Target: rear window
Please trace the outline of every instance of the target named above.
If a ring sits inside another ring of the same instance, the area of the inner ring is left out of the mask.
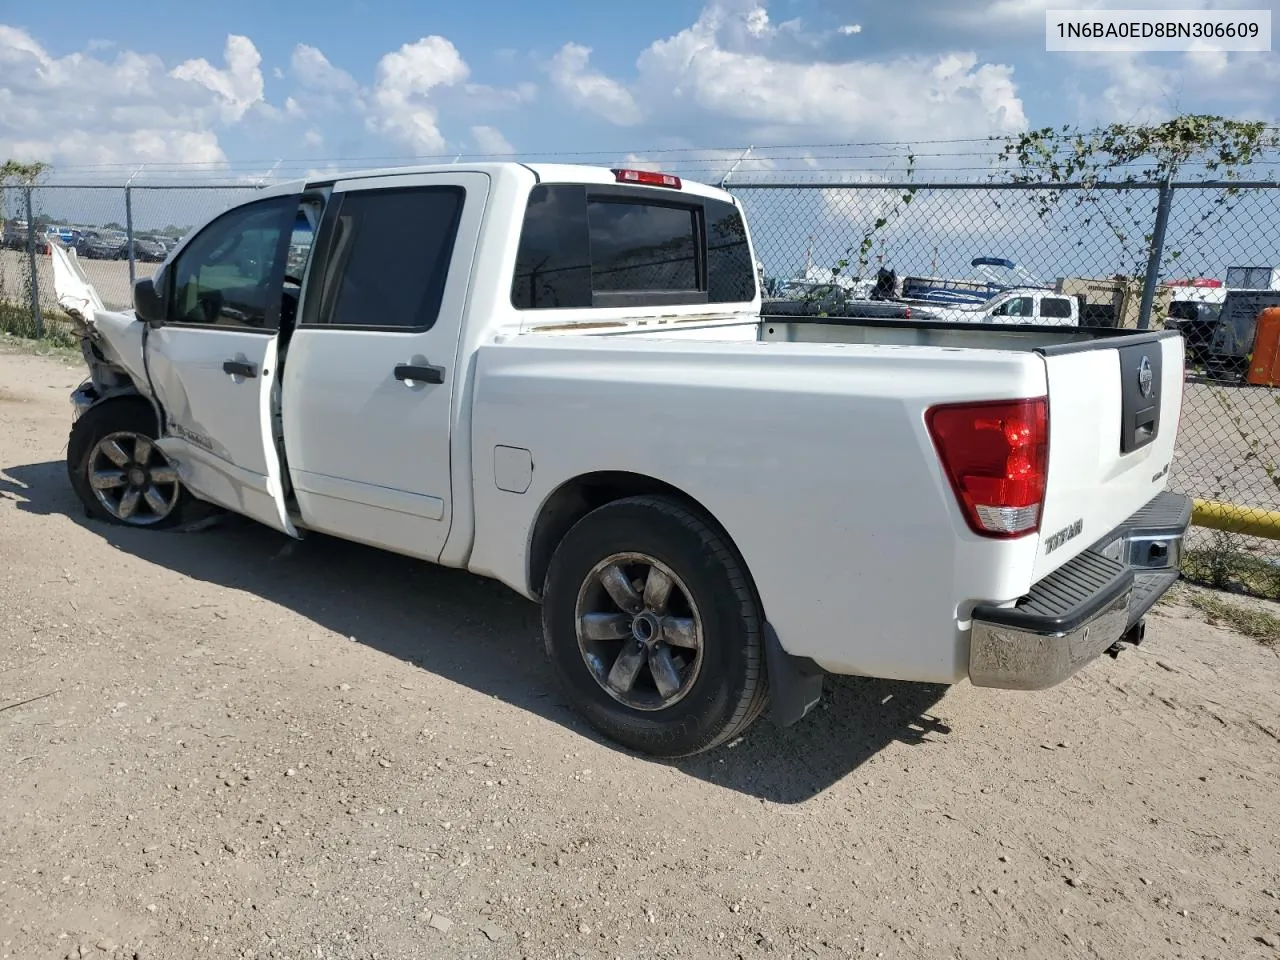
[[[587,205],[588,232],[591,256],[591,290],[600,292],[698,291],[697,247],[698,243],[697,217],[694,209],[641,202],[589,199]]]
[[[756,292],[756,275],[741,215],[732,203],[677,194],[667,196],[633,189],[576,185],[540,185],[531,190],[521,235],[510,299],[517,309],[539,309],[739,302],[751,300]]]

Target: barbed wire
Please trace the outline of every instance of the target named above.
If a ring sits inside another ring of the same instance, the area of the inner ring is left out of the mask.
[[[357,156],[238,159],[220,162],[167,160],[151,162],[113,161],[60,165],[53,171],[55,177],[129,172],[135,178],[178,173],[209,177],[264,176],[264,168],[269,169],[269,179],[278,179],[282,173],[329,169],[342,170],[383,165],[390,166],[493,161],[616,163],[631,157],[667,164],[692,164],[707,166],[737,162],[747,166],[784,161],[839,161],[849,164],[907,160],[907,156],[937,172],[970,172],[997,168],[1004,157],[1003,146],[1007,139],[988,137],[942,138],[909,141],[862,141],[752,145],[688,146],[654,146],[628,149],[486,152],[461,151],[432,154],[397,153],[367,156]],[[1065,154],[1075,141],[1075,133],[1046,133],[1044,142],[1061,144]],[[980,165],[940,166],[929,161],[944,160],[987,161]],[[1146,161],[1136,160],[1116,165],[1120,168],[1141,166]],[[1280,163],[1280,159],[1261,159],[1254,164],[1271,166]],[[922,148],[969,145],[969,149],[943,150]],[[1208,161],[1190,161],[1186,167],[1205,167]],[[882,148],[889,152],[856,152]],[[1268,125],[1267,129],[1280,130],[1280,125]]]

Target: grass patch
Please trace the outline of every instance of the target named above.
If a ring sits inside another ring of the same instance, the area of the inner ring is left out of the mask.
[[[1197,592],[1186,598],[1189,604],[1203,613],[1211,624],[1222,625],[1268,646],[1280,646],[1280,618],[1266,611],[1253,609],[1226,601],[1216,594]]]
[[[78,355],[79,338],[60,311],[42,311],[42,330],[38,338],[34,317],[28,308],[0,298],[0,334],[6,334],[5,340],[10,343],[26,341],[38,348],[71,349]]]
[[[56,359],[67,363],[84,364],[84,359],[78,341],[73,345],[48,339],[34,339],[22,338],[5,333],[0,335],[0,353],[23,354]]]
[[[1187,550],[1183,557],[1181,571],[1186,580],[1219,589],[1239,588],[1251,595],[1267,599],[1280,600],[1280,565],[1253,554],[1232,548],[1225,535],[1215,545]]]

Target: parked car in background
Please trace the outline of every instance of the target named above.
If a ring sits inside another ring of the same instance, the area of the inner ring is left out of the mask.
[[[28,222],[24,219],[7,219],[3,226],[2,241],[4,247],[16,250],[26,250],[28,245]],[[50,248],[50,240],[41,232],[37,230],[35,238],[36,253],[47,254]]]
[[[162,262],[168,254],[169,248],[160,238],[152,236],[135,237],[132,243],[134,260],[142,262]],[[119,258],[128,259],[129,244],[126,244]]]
[[[77,255],[89,259],[117,259],[127,240],[127,236],[123,233],[119,233],[112,231],[89,231],[83,235],[80,244],[76,246]]]
[[[50,224],[44,227],[43,233],[46,239],[66,247],[74,247],[82,234],[80,230],[65,224]]]

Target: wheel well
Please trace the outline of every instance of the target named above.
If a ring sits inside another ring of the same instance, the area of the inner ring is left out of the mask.
[[[544,503],[535,525],[530,544],[528,571],[530,594],[540,599],[544,580],[555,550],[568,531],[588,513],[608,503],[633,496],[660,495],[672,498],[695,510],[724,536],[741,561],[741,556],[732,538],[710,511],[694,498],[673,485],[644,475],[619,471],[607,471],[580,476],[563,484]]]
[[[155,405],[150,399],[140,393],[131,385],[116,389],[100,394],[85,412],[110,405],[129,403],[144,407],[156,420],[157,437],[159,434],[159,421]]]

